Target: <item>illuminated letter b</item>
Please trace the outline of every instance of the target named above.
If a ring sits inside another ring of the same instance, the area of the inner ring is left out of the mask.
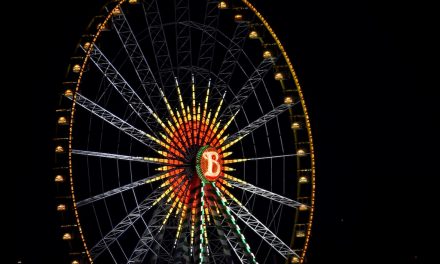
[[[203,152],[203,157],[207,162],[207,169],[205,173],[205,176],[213,177],[217,177],[220,173],[220,171],[221,167],[219,161],[218,163],[219,155],[217,152],[213,151]]]

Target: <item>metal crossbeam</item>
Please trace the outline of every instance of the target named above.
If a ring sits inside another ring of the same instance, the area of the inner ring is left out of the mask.
[[[108,250],[109,246],[113,243],[124,233],[131,227],[132,227],[137,220],[141,218],[143,214],[149,210],[153,205],[156,200],[161,196],[163,190],[156,189],[133,210],[123,219],[111,230],[96,244],[91,248],[90,253],[93,259],[95,259],[105,251]]]
[[[151,91],[159,87],[158,86],[157,82],[143,52],[131,28],[125,15],[121,9],[121,14],[117,16],[112,16],[112,24],[120,39],[132,64],[136,71],[138,77],[142,84],[150,88]]]
[[[143,263],[145,258],[150,250],[154,254],[156,254],[152,248],[153,242],[157,242],[158,246],[160,246],[160,241],[155,240],[155,237],[160,229],[162,223],[161,222],[166,215],[168,208],[161,202],[155,211],[146,228],[140,239],[136,245],[127,263],[129,264],[134,263]],[[166,253],[161,255],[166,255],[167,259],[163,259],[164,256],[162,256],[162,260],[164,260],[168,264],[171,259],[170,254],[162,247],[160,248]]]
[[[142,185],[146,184],[148,180],[152,179],[167,173],[168,171],[164,172],[162,172],[134,182],[125,185],[105,192],[89,198],[82,200],[77,203],[77,207],[80,207],[88,204],[93,203],[99,200],[115,195]]]
[[[229,245],[232,249],[242,264],[255,264],[248,256],[243,249],[241,243],[240,245],[239,238],[236,236],[232,235],[232,232],[228,232],[227,236],[226,234],[225,236]]]
[[[302,205],[302,203],[300,203],[291,199],[261,188],[246,182],[242,182],[228,181],[231,185],[238,188],[266,198],[277,202],[290,207],[296,208]]]
[[[248,23],[238,23],[224,58],[220,67],[217,80],[215,80],[214,85],[217,89],[217,94],[222,95],[226,90],[240,56],[243,51],[243,46],[247,36],[248,30]]]
[[[176,234],[178,226],[179,218],[177,217],[170,217],[165,224],[163,224],[166,217],[171,209],[171,203],[163,203],[159,209],[155,209],[158,211],[155,215],[151,220],[152,225],[160,226],[155,239],[160,243],[161,247],[159,249],[158,245],[155,245],[152,250],[154,251],[155,256],[152,256],[148,261],[148,263],[180,263],[175,253],[176,248],[180,247],[175,245],[176,239]],[[179,184],[179,187],[175,188],[177,189],[181,188],[182,184]],[[168,260],[170,254],[172,261]],[[165,249],[169,250],[170,253],[168,253]],[[187,190],[189,187],[188,185],[185,189]]]
[[[215,28],[217,28],[219,13],[218,5],[219,1],[217,0],[208,0],[206,4],[205,16],[203,24],[208,26],[205,31],[202,31],[201,41],[198,59],[198,66],[207,70],[211,71],[212,64],[215,45],[216,36],[216,32]]]
[[[217,200],[217,204],[222,205],[219,208],[223,217],[222,221],[214,217],[214,222],[216,226],[221,227],[222,230],[230,230],[223,234],[227,241],[229,245],[237,256],[241,263],[248,264],[255,264],[256,262],[254,254],[252,253],[248,244],[245,239],[244,235],[242,234],[238,225],[234,217],[231,213],[230,209],[226,203],[226,199],[221,193],[217,187],[213,184],[216,194],[215,199]]]
[[[146,122],[148,116],[149,116],[153,113],[152,109],[145,104],[139,96],[102,52],[97,46],[94,46],[90,54],[90,58],[91,60],[107,79],[129,105],[138,116],[144,121],[147,126],[151,131],[150,124]],[[153,122],[155,126],[156,123],[153,118],[150,122]]]
[[[76,92],[75,103],[81,106],[86,110],[87,110],[111,125],[115,127],[151,149],[155,149],[156,143],[147,137],[146,133],[134,127],[123,120],[102,107],[98,105],[84,96]],[[73,96],[68,96],[69,99],[73,100]]]
[[[142,5],[144,10],[145,17],[148,25],[149,34],[155,55],[156,63],[158,67],[159,71],[159,76],[162,86],[165,90],[169,87],[174,87],[174,82],[175,76],[172,70],[173,68],[169,50],[162,22],[158,5],[157,0],[150,1],[142,1]]]
[[[146,93],[148,99],[151,105],[156,105],[159,101],[160,103],[162,98],[157,81],[149,64],[139,44],[135,35],[132,30],[128,21],[123,11],[121,9],[121,14],[116,16],[112,16],[112,25],[114,28],[122,43],[130,61],[135,70],[139,80]],[[157,110],[163,110],[165,108]],[[157,106],[154,108],[157,109]],[[155,126],[152,126],[153,129]]]
[[[227,241],[223,230],[221,230],[221,227],[207,226],[207,231],[209,235],[209,243],[208,247],[209,249],[209,259],[213,259],[215,262],[213,263],[232,264],[232,258],[231,254],[232,254],[230,247],[227,245]]]
[[[298,156],[298,154],[285,154],[283,155],[277,155],[261,157],[247,158],[244,160],[246,161],[263,160],[267,159],[284,158]]]
[[[148,253],[148,251],[152,250],[151,247],[154,237],[149,227],[146,227],[146,228],[140,239],[136,245],[136,246],[131,255],[130,258],[127,263],[142,263],[143,261],[144,256]]]
[[[231,230],[227,231],[229,232],[224,233],[224,236],[230,247],[234,252],[235,254],[242,264],[255,264],[253,257],[253,256],[248,253],[244,250],[244,246],[243,243],[240,238],[236,233]],[[223,220],[221,225],[225,228],[231,229],[229,227],[225,226],[225,220]],[[234,225],[238,226],[237,224]]]
[[[222,146],[225,146],[237,139],[242,138],[248,135],[260,127],[264,125],[269,121],[276,117],[288,109],[292,107],[298,103],[299,102],[295,102],[295,103],[286,104],[282,104],[270,111],[266,114],[251,123],[250,124],[239,131],[235,133],[229,137],[223,142]]]
[[[123,160],[140,162],[152,164],[159,164],[164,165],[162,164],[170,165],[170,164],[167,160],[161,159],[153,159],[145,157],[137,156],[119,155],[121,154],[108,153],[89,151],[76,149],[72,149],[72,154],[87,156],[91,156],[105,158],[120,160]]]
[[[279,238],[269,229],[260,221],[253,215],[249,211],[246,207],[240,205],[230,204],[229,208],[234,214],[265,241],[284,258],[287,259],[293,256],[300,256],[297,254]]]
[[[182,23],[199,30],[206,36],[207,40],[214,41],[227,50],[226,52],[218,73],[217,77],[213,82],[216,89],[212,91],[214,92],[213,97],[214,99],[222,96],[224,92],[228,87],[231,78],[237,64],[240,56],[243,52],[243,46],[247,36],[248,30],[248,23],[238,23],[233,35],[231,39],[213,26],[208,25],[199,23],[192,21],[182,22]],[[228,46],[218,41],[215,34],[219,34],[223,37],[228,40]]]
[[[186,80],[189,73],[185,71],[182,71],[187,74],[182,75],[178,67],[185,66],[192,66],[192,57],[191,50],[192,52],[191,39],[191,32],[190,27],[179,22],[190,20],[190,15],[189,0],[175,0],[175,20],[176,36],[177,64],[178,66],[177,71],[178,79],[183,82]]]
[[[267,73],[273,66],[273,59],[269,58],[262,61],[260,63],[239,91],[235,95],[234,99],[231,102],[223,111],[221,115],[220,119],[224,120],[228,120],[240,110],[243,105],[254,91],[255,89],[261,82]]]
[[[148,161],[143,158],[145,157],[140,157],[124,155],[109,153],[98,152],[75,149],[72,149],[72,154],[87,156],[91,156],[98,157],[113,159],[122,160],[133,161],[149,163],[156,163],[154,162]]]

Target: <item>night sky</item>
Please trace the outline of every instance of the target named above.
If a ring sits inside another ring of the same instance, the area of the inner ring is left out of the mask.
[[[259,0],[256,5],[275,30],[287,50],[299,76],[310,113],[317,157],[317,202],[308,263],[431,263],[430,258],[434,253],[434,246],[428,240],[438,239],[434,234],[435,214],[437,210],[435,178],[439,176],[437,157],[438,132],[434,128],[434,123],[439,121],[438,103],[434,95],[440,87],[436,67],[434,38],[438,31],[434,24],[433,8],[420,3],[404,4],[397,1],[385,4],[368,1],[305,1]],[[58,96],[56,92],[60,86],[71,55],[79,38],[92,16],[97,13],[103,1],[77,0],[57,2],[41,1],[27,6],[24,14],[17,17],[27,22],[25,28],[17,27],[11,43],[17,40],[19,51],[8,48],[5,55],[20,53],[11,64],[16,75],[12,102],[17,105],[2,111],[5,116],[12,116],[12,125],[18,129],[11,130],[14,145],[7,160],[8,178],[15,178],[14,215],[15,262],[20,259],[24,263],[60,263],[65,255],[57,227],[55,205],[55,187],[52,174],[53,148],[52,141],[55,131],[55,112]],[[281,4],[292,1],[291,7]]]

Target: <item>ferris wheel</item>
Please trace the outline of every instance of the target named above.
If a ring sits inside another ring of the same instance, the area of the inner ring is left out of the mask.
[[[57,209],[61,220],[61,238],[69,247],[69,263],[304,263],[309,242],[314,206],[314,152],[309,119],[299,83],[286,52],[269,24],[248,0],[125,0],[109,2],[92,21],[80,41],[68,68],[57,113],[57,136],[55,140],[55,180],[59,194]]]

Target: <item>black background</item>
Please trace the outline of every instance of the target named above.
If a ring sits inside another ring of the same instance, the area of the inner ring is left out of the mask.
[[[439,175],[437,168],[437,132],[433,126],[440,121],[436,94],[439,87],[436,55],[438,46],[434,41],[438,31],[433,7],[421,1],[404,3],[389,1],[382,3],[367,1],[272,1],[256,1],[256,5],[275,30],[284,44],[297,70],[310,111],[317,156],[317,196],[315,217],[308,263],[433,263],[430,258],[434,255],[436,212],[436,179]],[[82,32],[93,15],[97,13],[103,1],[78,0],[74,1],[36,1],[31,3],[21,2],[10,11],[15,18],[6,22],[3,32],[4,54],[10,61],[3,89],[13,94],[3,94],[4,131],[12,134],[6,136],[7,154],[6,166],[3,170],[4,177],[15,180],[15,195],[3,201],[15,207],[13,212],[15,259],[27,263],[60,263],[65,253],[62,249],[56,222],[53,176],[51,172],[54,128],[55,124],[54,113],[57,103],[57,91],[61,84],[69,59]],[[3,193],[8,188],[5,183]]]

